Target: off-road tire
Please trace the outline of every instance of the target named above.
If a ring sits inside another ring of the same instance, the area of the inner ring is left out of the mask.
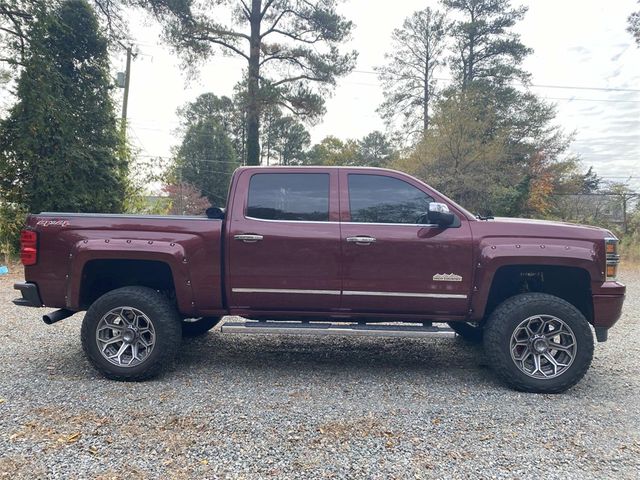
[[[109,292],[100,297],[91,305],[84,318],[81,330],[81,338],[83,349],[91,363],[101,374],[110,379],[122,381],[140,381],[148,379],[157,375],[165,364],[173,359],[181,342],[181,319],[176,308],[170,300],[155,290],[145,287],[133,286],[120,288]],[[120,367],[109,362],[101,353],[96,338],[96,330],[103,316],[115,308],[123,306],[132,307],[142,312],[151,320],[155,333],[155,343],[152,350],[140,364],[129,367]]]
[[[453,330],[466,341],[473,343],[481,343],[483,339],[483,328],[479,325],[466,322],[448,322],[449,327]]]
[[[589,323],[578,309],[563,299],[548,294],[538,293],[526,293],[509,298],[497,307],[490,316],[484,328],[484,346],[489,363],[497,375],[508,385],[517,390],[536,393],[562,393],[578,383],[586,373],[592,361],[594,350],[594,339]],[[526,319],[536,315],[552,315],[562,320],[573,332],[577,346],[574,359],[570,366],[557,377],[545,379],[533,378],[520,370],[511,356],[511,337],[519,324]]]
[[[222,317],[202,317],[196,320],[190,319],[182,321],[182,335],[185,337],[195,337],[200,336],[205,334],[221,322]]]

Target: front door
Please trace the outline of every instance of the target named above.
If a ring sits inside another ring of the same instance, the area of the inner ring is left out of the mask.
[[[342,221],[341,235],[343,256],[343,288],[342,309],[353,312],[460,315],[467,313],[471,288],[472,256],[471,235],[467,220],[463,217],[457,226],[446,228],[418,223],[420,216],[428,211],[428,204],[435,200],[423,185],[411,178],[391,172],[366,172],[362,170],[342,170],[340,174]]]
[[[339,308],[341,286],[340,271],[340,246],[337,171],[306,169],[303,174],[299,168],[262,172],[258,169],[247,169],[238,180],[236,191],[248,193],[237,197],[233,202],[242,202],[230,209],[232,217],[227,221],[228,271],[227,298],[232,309],[284,311],[331,311]]]

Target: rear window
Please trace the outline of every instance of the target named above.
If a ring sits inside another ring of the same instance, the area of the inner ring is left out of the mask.
[[[247,216],[260,219],[291,221],[329,221],[329,174],[319,173],[286,173],[282,174],[266,173],[264,174],[254,174],[250,181],[248,199]]]

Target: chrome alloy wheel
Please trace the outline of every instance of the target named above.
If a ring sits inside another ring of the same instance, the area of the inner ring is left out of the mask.
[[[551,315],[535,315],[524,320],[516,327],[511,337],[510,345],[511,357],[519,370],[531,377],[539,379],[549,379],[557,377],[562,374],[573,364],[577,351],[577,344],[575,336],[570,327],[563,320]]]
[[[104,358],[114,365],[121,367],[134,367],[145,361],[153,350],[156,339],[155,330],[150,318],[140,310],[125,306],[112,309],[101,318],[96,330],[96,341],[100,352]]]

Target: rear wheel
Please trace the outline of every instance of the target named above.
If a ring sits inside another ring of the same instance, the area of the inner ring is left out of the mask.
[[[517,390],[540,393],[559,393],[568,389],[580,381],[590,366],[593,357],[594,345],[593,335],[586,319],[574,306],[562,299],[551,295],[539,293],[526,293],[510,298],[497,307],[491,315],[485,328],[484,343],[487,356],[494,371],[508,384]]]
[[[483,330],[481,326],[477,323],[463,322],[448,322],[448,324],[452,330],[453,330],[465,340],[474,343],[478,343],[482,342],[483,336]]]
[[[153,289],[138,286],[120,288],[107,293],[94,302],[85,315],[81,331],[81,338],[84,351],[95,368],[109,379],[138,381],[149,378],[157,374],[165,363],[173,357],[181,341],[181,320],[175,307],[168,299]]]
[[[186,337],[194,337],[203,335],[216,326],[221,321],[222,317],[199,317],[201,318],[190,319],[184,319],[182,323],[182,335]]]

